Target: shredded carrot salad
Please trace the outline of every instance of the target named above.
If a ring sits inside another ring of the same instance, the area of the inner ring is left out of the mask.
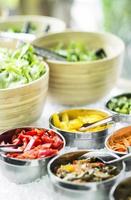
[[[110,137],[109,138],[107,144],[107,146],[111,149],[115,151],[122,152],[127,152],[127,147],[131,146],[131,126],[126,127],[122,128],[117,131]]]

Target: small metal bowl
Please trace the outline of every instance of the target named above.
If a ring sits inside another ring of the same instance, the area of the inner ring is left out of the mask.
[[[122,93],[124,94],[120,94],[116,96],[114,96],[107,101],[105,105],[107,111],[112,113],[113,114],[119,114],[120,120],[122,122],[131,123],[131,114],[124,114],[114,111],[111,110],[108,106],[108,105],[111,101],[111,99],[115,98],[124,97],[122,96],[130,97],[131,99],[131,93]]]
[[[49,127],[57,131],[63,135],[66,140],[66,145],[72,147],[76,147],[82,149],[100,149],[104,147],[104,142],[106,137],[111,131],[113,127],[114,126],[111,126],[106,129],[100,131],[94,132],[83,132],[85,133],[79,132],[73,132],[65,131],[53,125],[52,118],[53,115],[51,115],[51,117],[49,119]],[[103,114],[109,115],[109,112],[103,110],[91,109],[71,109],[69,110],[65,110],[57,113],[58,115],[64,112],[75,111],[96,111],[103,112]]]
[[[22,184],[32,182],[37,179],[38,179],[47,174],[47,165],[49,161],[53,156],[52,157],[48,157],[41,159],[35,159],[31,160],[27,159],[20,159],[10,158],[5,155],[6,154],[0,153],[0,169],[2,172],[2,173],[9,181],[14,182],[18,184]],[[0,135],[0,143],[3,141],[7,142],[6,143],[11,141],[11,139],[15,132],[15,130],[19,128],[15,128],[15,129],[11,129],[4,132]],[[64,137],[60,134],[56,132],[55,133],[59,135],[63,141],[63,146],[60,151],[65,147],[65,141]],[[31,128],[38,128],[43,129],[39,127],[21,127],[19,129],[23,130],[28,130]],[[47,130],[49,130],[48,128]]]
[[[127,177],[123,179],[119,182],[113,186],[110,192],[110,200],[129,200],[129,195],[131,199],[131,176],[128,177]]]
[[[112,135],[116,135],[120,132],[118,131],[121,131],[123,128],[121,128],[119,129],[108,136],[105,140],[105,145],[106,149],[110,152],[119,155],[117,156],[122,156],[127,154],[127,152],[121,152],[112,150],[109,145],[109,141],[111,138],[112,137],[114,136]],[[126,167],[126,171],[130,171],[131,169],[131,158],[129,158],[125,161]],[[130,127],[130,131],[131,130],[131,126],[126,126],[128,127],[127,128]],[[125,130],[126,127],[124,127]]]
[[[82,155],[87,152],[90,152],[87,150],[80,150],[78,151],[66,153],[62,155],[58,156],[50,161],[47,168],[49,177],[51,179],[55,194],[57,195],[57,199],[60,199],[61,194],[62,195],[62,199],[66,200],[70,199],[71,200],[78,200],[85,199],[96,200],[96,198],[99,200],[107,200],[108,198],[109,191],[110,189],[117,180],[119,180],[119,178],[123,176],[125,168],[125,164],[123,162],[119,162],[114,165],[117,166],[120,171],[120,173],[112,178],[111,179],[99,182],[95,182],[78,184],[72,183],[68,181],[66,181],[56,176],[55,173],[56,168],[62,164],[66,164],[78,158]],[[101,151],[101,154],[106,155],[107,157],[107,161],[109,157],[109,159],[113,159],[117,157],[119,157],[114,154]],[[96,151],[96,156],[100,151]]]

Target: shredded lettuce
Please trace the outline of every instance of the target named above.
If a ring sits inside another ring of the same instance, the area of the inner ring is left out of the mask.
[[[44,64],[42,61],[42,59],[35,54],[35,49],[29,44],[25,44],[20,47],[13,51],[14,50],[4,48],[0,48],[0,89],[11,88],[12,88],[25,84],[29,83],[35,80],[40,78],[46,71]]]

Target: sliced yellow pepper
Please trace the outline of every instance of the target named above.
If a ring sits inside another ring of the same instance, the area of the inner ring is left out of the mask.
[[[67,122],[69,122],[69,117],[67,113],[65,112],[66,113],[62,113],[62,121]]]
[[[54,115],[53,113],[52,119],[54,127],[55,126],[59,128],[60,128],[60,124],[61,124],[59,117],[59,115],[55,113]]]
[[[66,164],[68,165],[63,165],[62,164],[61,169],[66,171],[69,172],[74,172],[75,171],[75,167],[71,164]]]
[[[70,120],[69,123],[69,129],[79,129],[83,124],[81,120],[77,118],[76,119]]]

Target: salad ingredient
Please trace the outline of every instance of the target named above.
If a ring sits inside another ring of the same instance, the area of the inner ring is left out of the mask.
[[[86,123],[91,124],[94,122],[96,122],[105,118],[108,116],[106,113],[100,111],[94,110],[68,110],[58,114],[57,113],[53,114],[52,118],[52,122],[54,126],[61,129],[65,131],[74,132],[81,132],[83,133],[84,131],[80,131],[79,129]],[[90,131],[94,132],[103,130],[107,128],[107,125],[103,125],[92,128],[87,129],[89,130],[85,130],[85,133],[86,132],[90,132]]]
[[[27,33],[35,33],[37,31],[37,27],[34,23],[30,22],[26,22],[23,26],[24,27],[16,27],[10,28],[4,31],[16,33],[26,33],[25,29],[25,27],[29,26],[28,27],[28,32]]]
[[[97,51],[93,50],[89,50],[86,45],[78,42],[70,42],[66,47],[63,43],[59,43],[53,50],[60,55],[66,58],[66,60],[70,62],[87,61],[93,61],[107,57],[105,52],[102,48],[95,50]]]
[[[130,145],[131,147],[131,126],[127,126],[129,127],[125,127],[120,129],[115,132],[114,133],[114,134],[110,136],[107,142],[107,146],[111,149],[118,152],[127,152],[128,149],[127,149]]]
[[[118,113],[125,114],[131,114],[131,96],[129,97],[125,95],[117,97],[115,97],[110,100],[107,105],[107,106],[109,109]]]
[[[111,165],[107,165],[101,162],[98,162],[96,158],[88,158],[90,159],[74,160],[73,162],[65,164],[66,165],[60,165],[56,170],[56,176],[66,181],[69,181],[75,183],[80,183],[93,182],[97,182],[106,180],[111,178],[118,174],[118,171],[116,166]]]
[[[11,144],[19,145],[19,147],[17,149],[24,151],[21,153],[6,153],[7,157],[15,158],[20,159],[36,159],[41,158],[50,157],[57,154],[64,144],[62,138],[52,130],[34,128],[30,128],[28,129],[17,129],[13,135]],[[5,144],[3,140],[1,144]]]
[[[40,78],[46,71],[44,64],[42,61],[42,58],[39,57],[35,55],[35,49],[29,44],[25,44],[20,47],[13,51],[14,50],[4,48],[0,48],[0,89],[11,88],[17,87],[31,82]]]

